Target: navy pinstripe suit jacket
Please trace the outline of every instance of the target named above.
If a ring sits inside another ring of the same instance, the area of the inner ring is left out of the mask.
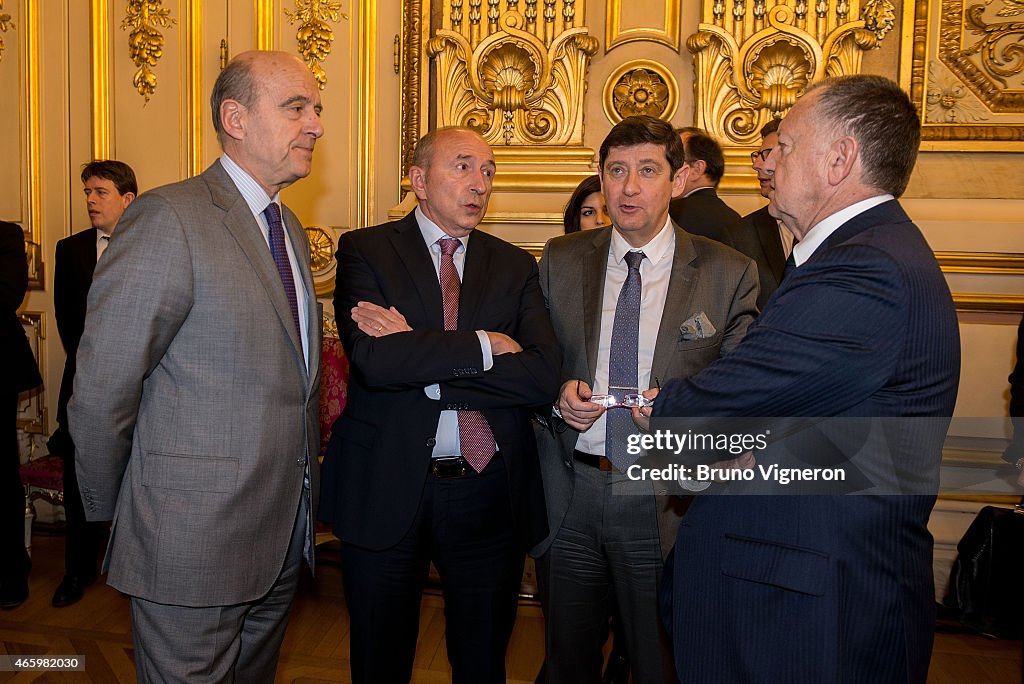
[[[932,539],[926,527],[935,496],[774,496],[699,496],[680,526],[671,574],[671,618],[678,674],[686,682],[926,682],[934,621]],[[947,284],[925,239],[895,200],[869,209],[841,226],[806,262],[786,277],[739,347],[695,377],[667,382],[655,405],[655,416],[807,416],[940,417],[941,429],[897,442],[892,455],[896,464],[913,462],[924,479],[937,482],[944,428],[953,411],[959,379],[960,351],[956,313]],[[758,456],[767,464],[771,451]]]

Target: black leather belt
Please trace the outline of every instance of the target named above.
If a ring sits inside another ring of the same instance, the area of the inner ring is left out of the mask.
[[[585,464],[605,472],[610,472],[615,471],[615,468],[609,459],[605,457],[574,450],[573,455],[574,460]]]
[[[432,475],[440,479],[457,478],[477,474],[470,464],[462,456],[443,456],[431,458],[431,467],[430,471]],[[501,457],[500,452],[496,452],[492,458],[492,461]]]

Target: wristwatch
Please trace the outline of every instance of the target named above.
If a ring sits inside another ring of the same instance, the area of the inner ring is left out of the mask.
[[[1017,471],[1024,471],[1024,457],[1021,457],[1016,460],[1014,464]]]

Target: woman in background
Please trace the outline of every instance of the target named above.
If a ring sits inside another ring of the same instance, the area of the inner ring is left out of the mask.
[[[563,221],[565,234],[604,227],[611,225],[611,220],[607,212],[605,200],[601,191],[599,176],[594,175],[584,179],[573,192],[565,208]]]

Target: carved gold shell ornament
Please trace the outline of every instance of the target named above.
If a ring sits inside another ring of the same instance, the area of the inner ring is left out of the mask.
[[[171,10],[162,6],[162,0],[128,0],[125,16],[121,24],[121,30],[129,30],[129,55],[137,69],[133,79],[134,86],[147,103],[155,92],[158,80],[153,70],[162,56],[165,39],[159,29],[165,29],[174,25],[177,21],[170,17]]]
[[[437,125],[462,125],[477,129],[489,143],[498,145],[579,144],[582,140],[582,97],[588,58],[597,52],[598,42],[582,27],[574,28],[575,10],[572,0],[562,0],[562,9],[556,12],[556,0],[544,0],[542,12],[538,12],[537,2],[526,2],[525,14],[518,11],[519,3],[507,2],[503,11],[499,2],[488,0],[486,15],[480,1],[468,0],[468,16],[461,0],[452,0],[445,8],[445,28],[437,30],[427,44],[427,53],[434,63],[438,86]]]
[[[809,85],[826,77],[859,73],[862,52],[876,47],[893,27],[895,12],[890,0],[815,0],[779,0],[769,8],[765,0],[748,3],[736,0],[728,8],[724,1],[719,0],[704,8],[704,20],[698,31],[687,39],[687,49],[694,55],[696,123],[727,144],[745,146],[757,145],[759,129],[772,117],[785,114]]]
[[[673,116],[678,104],[678,86],[669,69],[663,65],[649,60],[634,60],[621,65],[610,75],[605,84],[602,102],[605,114],[609,121],[614,124],[629,116],[638,115],[648,115],[667,120]]]

